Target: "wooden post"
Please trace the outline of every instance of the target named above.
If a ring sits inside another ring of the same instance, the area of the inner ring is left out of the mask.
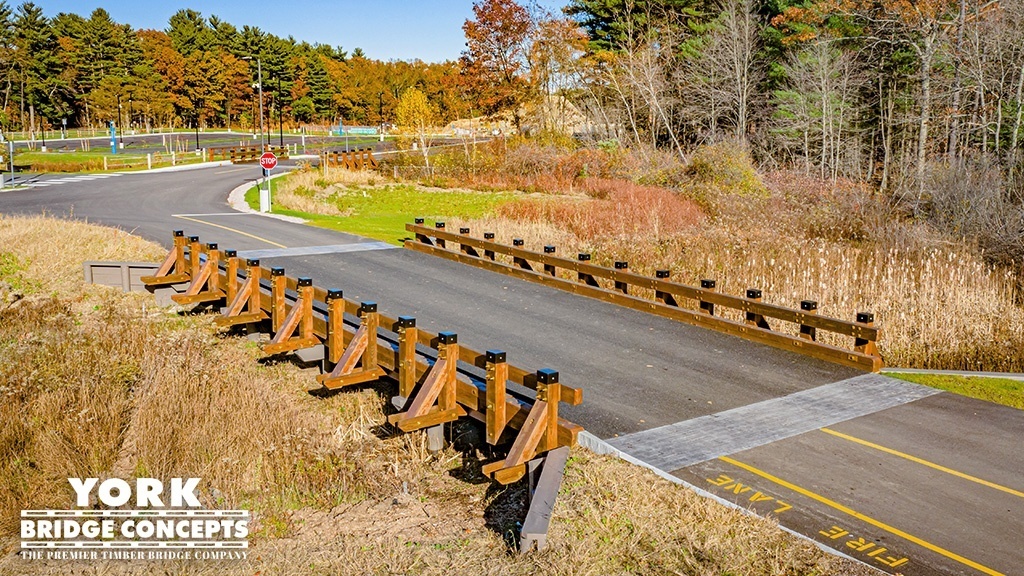
[[[702,289],[711,292],[716,292],[716,281],[712,279],[702,279],[700,283]],[[715,311],[715,303],[702,300],[700,302],[700,309],[709,315],[714,315]]]
[[[444,360],[446,373],[442,376],[445,380],[437,400],[439,412],[455,410],[457,404],[456,399],[457,384],[456,379],[457,365],[459,354],[459,349],[456,332],[439,332],[438,337],[439,360]]]
[[[175,230],[173,233],[173,239],[175,255],[174,274],[186,274],[185,248],[187,241],[182,230]]]
[[[861,338],[855,338],[855,350],[862,353],[873,356],[880,356],[877,347],[877,343],[873,340]],[[867,327],[873,327],[874,323],[874,314],[869,312],[859,312],[856,316],[856,322]]]
[[[749,311],[746,311],[745,316],[747,324],[770,330],[770,327],[765,319],[761,314]],[[762,291],[759,289],[748,289],[746,292],[746,298],[754,302],[760,302],[762,299]]]
[[[578,280],[590,286],[599,287],[599,285],[595,278],[590,274],[582,272],[578,272]],[[592,256],[588,253],[578,253],[578,262],[589,262]]]
[[[418,331],[415,318],[410,316],[400,316],[395,326],[399,341],[399,363],[398,367],[399,395],[407,399],[411,397],[417,381],[416,367],[416,347],[418,340]]]
[[[219,266],[222,254],[218,247],[218,243],[207,243],[207,264],[211,266],[212,272],[209,279],[208,286],[210,291],[217,291],[223,289],[220,282],[220,275]]]
[[[189,272],[192,278],[198,277],[201,268],[200,255],[202,251],[198,236],[192,236],[188,238],[189,244]]]
[[[623,293],[624,294],[628,294],[628,284],[617,279],[614,281],[615,289]],[[615,270],[628,270],[628,262],[624,261],[615,261],[614,266]]]
[[[678,303],[672,294],[660,290],[656,290],[655,296],[657,300],[661,301],[665,304],[671,306],[678,307]],[[671,276],[671,270],[656,270],[656,279],[666,280]]]
[[[433,243],[428,236],[422,233],[418,232],[416,234],[416,239],[417,241],[427,245],[433,245]],[[414,224],[418,226],[424,226],[424,218],[420,217],[414,218]]]
[[[447,248],[444,240],[440,238],[435,238],[436,245],[442,248]],[[435,222],[435,229],[443,231],[445,228],[445,222]]]
[[[812,341],[816,341],[816,327],[800,324],[800,337]],[[801,309],[804,314],[811,315],[817,314],[818,303],[816,301],[804,300],[801,303]]]
[[[552,450],[558,446],[557,438],[558,410],[561,399],[561,387],[559,383],[559,373],[554,370],[545,368],[537,371],[537,400],[548,403],[547,417],[542,451]]]
[[[508,368],[506,352],[499,350],[487,350],[486,355],[486,411],[485,415],[486,433],[486,441],[492,445],[496,445],[507,423],[506,410],[506,386],[508,375]]]
[[[281,267],[271,267],[271,286],[272,290],[271,307],[271,313],[272,331],[276,333],[282,325],[287,313],[285,297],[286,284],[285,269]]]
[[[344,320],[345,302],[343,298],[343,291],[339,289],[329,289],[325,300],[328,308],[327,351],[328,368],[332,369],[339,360],[344,352]]]
[[[259,259],[248,259],[246,263],[247,269],[247,279],[252,281],[249,297],[249,309],[250,313],[260,312],[261,308],[261,300],[260,281],[262,274],[262,270]]]
[[[480,256],[473,246],[464,243],[460,243],[460,251],[470,256],[475,257]],[[461,227],[459,230],[460,235],[470,235],[470,228],[466,227]]]
[[[523,258],[514,256],[513,259],[513,264],[521,269],[528,270],[532,271],[533,269],[527,260]],[[513,238],[513,246],[516,247],[520,247],[520,248],[524,246],[524,240],[520,238]]]
[[[494,261],[496,257],[495,252],[491,250],[484,250],[484,257],[492,261]],[[484,239],[490,241],[494,241],[495,237],[495,233],[491,232],[484,232]]]
[[[226,288],[226,296],[229,303],[234,301],[238,288],[238,275],[240,260],[237,256],[237,251],[229,249],[224,252],[225,257],[227,261],[226,273],[227,277]]]
[[[300,330],[299,338],[306,341],[311,341],[315,339],[313,316],[314,289],[311,278],[307,277],[299,277],[297,281],[298,296],[302,303]]]
[[[551,276],[556,276],[556,267],[551,264],[544,264],[544,271]],[[544,254],[554,254],[557,248],[553,245],[544,245]]]
[[[377,343],[379,322],[378,305],[374,302],[362,302],[360,305],[359,314],[367,331],[367,346],[362,358],[362,366],[364,370],[374,369],[378,367],[377,358]]]

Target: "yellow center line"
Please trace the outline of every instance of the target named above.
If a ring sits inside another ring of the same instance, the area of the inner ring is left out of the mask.
[[[841,438],[884,452],[903,458],[908,460],[994,489],[1019,497],[1024,498],[1024,492],[990,482],[985,480],[926,460],[852,436],[827,428],[820,428],[822,432]]]
[[[721,456],[717,459],[745,470],[770,481],[828,506],[878,528],[960,563],[991,576],[1004,576],[1004,574],[961,556],[955,553],[933,544],[854,510],[846,506],[754,467],[725,456]]]
[[[242,235],[281,248],[287,248],[287,246],[272,241],[249,233],[225,226],[181,215],[174,215],[174,217],[183,219],[198,223],[215,227]]]

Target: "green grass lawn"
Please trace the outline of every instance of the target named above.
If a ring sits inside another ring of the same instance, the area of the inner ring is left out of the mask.
[[[409,236],[404,226],[416,217],[424,217],[430,220],[443,220],[447,218],[478,218],[486,215],[502,204],[512,201],[516,195],[509,193],[488,193],[445,191],[425,191],[410,185],[390,185],[354,191],[350,194],[337,196],[336,205],[343,211],[351,211],[352,216],[328,216],[275,208],[274,213],[299,217],[307,220],[313,225],[363,236],[399,245]],[[259,208],[258,188],[253,187],[246,194],[245,198],[249,206],[255,209]],[[281,180],[273,180],[273,186],[277,186]]]
[[[1024,381],[1010,379],[985,377],[905,373],[898,373],[892,372],[884,375],[944,390],[958,394],[1005,405],[1024,410]]]

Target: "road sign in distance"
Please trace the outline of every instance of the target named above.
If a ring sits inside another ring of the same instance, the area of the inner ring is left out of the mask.
[[[277,166],[278,162],[276,155],[271,152],[265,152],[260,158],[260,163],[262,167],[266,170],[273,170]]]

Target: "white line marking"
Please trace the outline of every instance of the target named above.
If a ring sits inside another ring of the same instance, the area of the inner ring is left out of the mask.
[[[281,249],[239,251],[238,256],[242,258],[264,258],[313,255],[318,255],[394,249],[399,247],[382,242],[367,242],[350,244],[317,246],[296,247]]]

